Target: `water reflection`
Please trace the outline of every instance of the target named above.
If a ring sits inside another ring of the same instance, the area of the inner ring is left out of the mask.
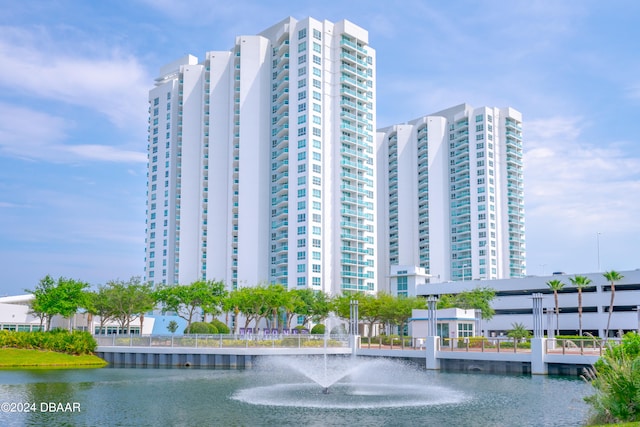
[[[447,390],[449,399],[437,404],[398,405],[391,407],[378,407],[371,405],[356,410],[334,407],[284,406],[269,403],[255,404],[250,399],[236,399],[239,392],[261,388],[257,396],[274,395],[279,387],[286,390],[296,386],[317,397],[322,393],[302,375],[274,379],[273,372],[257,369],[243,370],[143,369],[114,368],[89,370],[46,370],[0,371],[0,402],[77,402],[81,405],[81,413],[50,412],[22,413],[0,413],[0,426],[25,425],[81,425],[102,426],[125,425],[147,426],[158,425],[285,425],[326,426],[361,425],[567,426],[582,426],[588,417],[588,407],[581,399],[591,392],[590,386],[577,379],[463,374],[413,371],[413,384],[423,384],[430,390]],[[374,370],[357,379],[352,386],[340,380],[335,386],[349,390],[355,400],[379,399],[421,389],[402,386],[406,383],[399,375],[397,383],[386,388],[358,387],[362,378],[374,379],[378,373]]]

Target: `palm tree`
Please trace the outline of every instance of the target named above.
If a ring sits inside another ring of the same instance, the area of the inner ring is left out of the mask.
[[[609,333],[610,322],[613,309],[615,294],[615,282],[621,280],[624,276],[617,272],[613,270],[603,273],[603,275],[611,284],[611,295],[609,308],[608,315],[607,325],[605,333],[605,341],[608,337]]]
[[[582,336],[582,289],[589,286],[593,281],[585,276],[580,276],[576,275],[575,277],[569,279],[573,285],[578,289],[578,302],[579,324],[579,335]]]
[[[548,281],[546,284],[553,291],[554,295],[555,306],[556,318],[556,334],[560,335],[559,334],[559,310],[558,295],[558,291],[564,287],[564,283],[557,279]]]

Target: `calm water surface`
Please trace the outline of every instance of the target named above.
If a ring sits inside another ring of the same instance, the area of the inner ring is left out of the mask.
[[[1,426],[234,426],[575,426],[584,425],[588,415],[588,407],[582,398],[592,392],[590,386],[579,379],[430,372],[391,366],[389,379],[376,370],[349,382],[341,381],[333,387],[331,395],[324,395],[321,388],[298,373],[285,374],[258,367],[248,370],[150,369],[113,368],[70,370],[0,370],[0,403],[5,403],[0,419]],[[5,412],[7,402],[16,404],[10,409],[25,410],[24,404],[35,404],[35,413]],[[73,404],[79,404],[80,412],[50,412],[49,402],[53,402],[55,409],[73,409]]]

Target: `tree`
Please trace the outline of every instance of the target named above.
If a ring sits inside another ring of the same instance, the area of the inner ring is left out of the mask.
[[[282,326],[279,321],[279,314],[281,309],[288,305],[288,300],[290,296],[286,288],[280,284],[271,284],[264,288],[263,295],[265,307],[265,314],[271,318],[271,328],[278,328],[281,332]]]
[[[333,308],[331,299],[327,294],[322,291],[317,291],[310,289],[301,289],[297,290],[290,290],[298,297],[294,299],[297,301],[296,306],[295,313],[291,313],[291,316],[288,315],[288,321],[296,314],[304,317],[302,324],[307,325],[310,321],[317,322],[321,322],[328,317]]]
[[[263,286],[256,286],[254,287],[245,287],[237,289],[231,292],[230,297],[230,305],[237,316],[241,312],[245,318],[245,328],[248,328],[252,321],[257,328],[260,321],[270,313],[270,310],[265,303],[265,298],[266,288]],[[236,316],[236,326],[239,324]]]
[[[297,315],[301,315],[306,309],[307,304],[305,298],[307,298],[310,302],[313,298],[313,290],[309,289],[292,289],[287,292],[288,294],[283,308],[285,316],[284,328],[288,329],[290,328],[291,320]]]
[[[467,310],[472,309],[477,309],[481,310],[482,318],[486,320],[490,320],[496,312],[492,307],[491,303],[495,298],[496,292],[494,289],[487,287],[479,287],[472,290],[464,291],[454,295],[443,295],[439,298],[438,305],[438,309],[451,308],[455,307]]]
[[[371,338],[373,333],[374,327],[376,324],[380,323],[383,317],[383,307],[392,303],[393,298],[391,295],[384,293],[379,293],[378,295],[360,294],[358,309],[360,318],[368,325],[368,337]]]
[[[43,279],[41,279],[37,287],[33,290],[24,289],[35,296],[31,304],[31,311],[36,317],[40,319],[40,330],[42,330],[45,326],[48,331],[50,328],[50,320],[53,314],[52,313],[54,305],[54,299],[53,290],[55,287],[55,281],[50,275],[46,275]]]
[[[358,317],[357,322],[359,323],[360,319],[363,317],[363,313],[361,309],[361,301],[363,301],[365,297],[364,293],[352,292],[345,292],[338,296],[334,297],[331,303],[332,310],[337,316],[342,318],[348,320],[350,319],[351,311],[351,301],[358,301]],[[350,333],[357,333],[357,331],[347,331]]]
[[[173,334],[175,333],[179,326],[177,322],[175,320],[171,320],[168,324],[167,326],[167,330]]]
[[[604,278],[609,281],[611,285],[611,292],[610,303],[609,307],[607,324],[605,334],[605,339],[607,339],[609,334],[610,322],[613,310],[614,301],[615,297],[615,282],[620,280],[624,278],[621,274],[614,270],[613,270],[603,273]]]
[[[512,323],[512,328],[507,334],[508,337],[516,339],[529,338],[530,338],[531,334],[524,324],[522,323],[514,322],[516,323]]]
[[[156,299],[160,302],[165,310],[176,312],[177,315],[187,321],[187,325],[186,330],[189,331],[192,322],[195,315],[200,311],[206,314],[210,314],[215,315],[220,313],[223,300],[226,294],[223,282],[207,281],[196,281],[188,285],[172,285],[159,287],[155,292]]]
[[[104,330],[106,323],[115,319],[115,314],[113,304],[113,302],[110,297],[110,288],[102,285],[98,287],[97,291],[91,291],[87,292],[85,309],[93,316],[98,316],[100,320],[98,331],[101,335]]]
[[[564,287],[564,283],[557,279],[553,279],[546,283],[549,288],[553,291],[554,295],[555,308],[556,316],[556,334],[559,335],[559,310],[558,291]]]
[[[426,308],[426,299],[412,296],[390,296],[385,299],[382,310],[382,319],[390,322],[398,326],[400,331],[400,335],[404,337],[404,328],[410,318],[414,309],[422,309]],[[402,346],[404,349],[404,338],[400,341]]]
[[[150,283],[141,283],[140,277],[133,277],[126,281],[116,280],[108,282],[106,286],[108,289],[107,294],[113,314],[113,318],[119,323],[121,330],[126,330],[129,335],[131,322],[137,319],[146,312],[152,310],[155,306],[156,300]]]
[[[41,330],[44,322],[46,322],[46,330],[50,329],[53,316],[60,315],[65,318],[70,319],[77,312],[79,308],[86,305],[86,294],[85,289],[89,286],[87,283],[67,278],[61,277],[56,282],[49,274],[42,279],[34,290],[26,290],[34,295],[34,299],[31,306],[32,313],[40,319]],[[71,323],[68,328],[71,329]]]
[[[79,281],[72,279],[60,278],[56,288],[57,307],[56,312],[64,318],[69,319],[69,330],[71,330],[71,317],[78,312],[79,308],[87,306],[87,296],[86,289],[89,287],[88,283]]]
[[[589,286],[593,281],[585,276],[581,276],[577,275],[574,277],[569,279],[573,285],[578,289],[578,302],[579,324],[579,334],[581,337],[583,332],[582,329],[582,289]]]

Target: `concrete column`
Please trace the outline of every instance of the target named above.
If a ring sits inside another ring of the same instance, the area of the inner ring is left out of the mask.
[[[426,370],[440,370],[440,361],[437,356],[437,353],[439,349],[439,336],[427,336],[425,340],[426,356]]]
[[[531,371],[532,375],[546,375],[548,372],[548,367],[545,361],[545,348],[546,338],[531,338]]]

